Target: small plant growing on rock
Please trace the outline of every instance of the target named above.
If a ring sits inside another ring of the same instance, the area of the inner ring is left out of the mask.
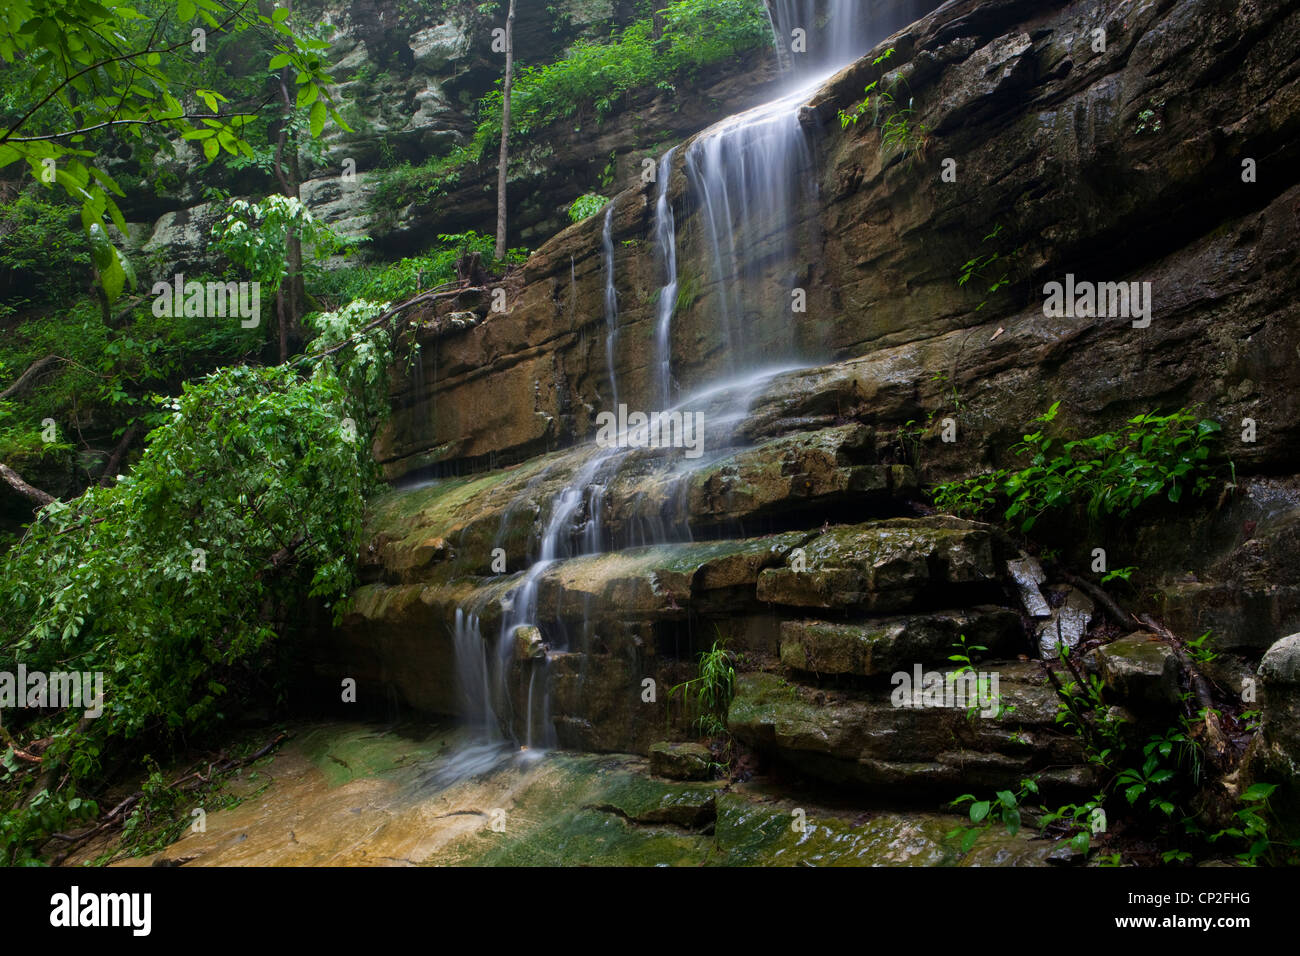
[[[923,156],[929,142],[927,127],[913,121],[914,112],[913,99],[909,94],[906,106],[897,106],[896,93],[900,85],[906,87],[907,83],[899,71],[886,74],[865,87],[865,100],[850,111],[841,110],[838,115],[843,129],[855,125],[870,111],[873,125],[881,131],[881,151],[898,150],[909,157],[909,162]],[[877,66],[890,60],[896,51],[892,46],[872,62]]]
[[[608,201],[605,197],[591,192],[578,198],[569,206],[568,213],[571,222],[576,223],[588,218],[602,210]]]
[[[1009,836],[1014,836],[1020,831],[1022,823],[1020,804],[1028,795],[1038,793],[1038,783],[1030,777],[1022,780],[1018,791],[1014,792],[1008,790],[998,791],[992,800],[977,800],[973,794],[964,794],[953,800],[950,805],[954,808],[969,803],[968,813],[972,826],[955,828],[947,834],[948,838],[960,837],[960,852],[965,853],[970,851],[982,833],[996,823],[1001,823]]]
[[[722,640],[716,640],[711,649],[700,654],[698,676],[668,689],[668,699],[679,696],[687,710],[696,714],[693,724],[702,736],[717,736],[726,733],[726,714],[734,694],[735,672],[733,655],[722,646]]]
[[[982,243],[994,242],[993,251],[973,257],[963,264],[959,273],[957,282],[959,286],[966,287],[974,278],[987,285],[987,297],[980,302],[974,311],[979,312],[988,304],[989,298],[1011,283],[1010,263],[1022,251],[1023,246],[1007,252],[998,249],[996,241],[1000,237],[1003,227],[998,222],[991,232],[983,237]]]

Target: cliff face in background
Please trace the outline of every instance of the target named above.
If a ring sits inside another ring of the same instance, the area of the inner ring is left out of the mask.
[[[584,519],[633,544],[629,526],[676,515],[705,537],[726,526],[731,540],[562,561],[542,575],[542,605],[586,636],[553,667],[561,742],[596,749],[644,748],[657,731],[635,706],[641,676],[680,680],[686,650],[708,639],[691,631],[691,613],[757,662],[730,714],[735,735],[830,781],[909,786],[982,776],[1005,783],[1032,766],[1071,764],[1047,732],[1052,704],[1028,675],[1017,676],[1022,736],[954,740],[955,729],[906,712],[878,713],[872,693],[821,691],[810,673],[869,683],[901,660],[944,661],[953,626],[977,627],[1008,654],[1017,648],[1003,629],[1016,589],[1004,568],[1012,546],[985,525],[915,516],[915,485],[1012,461],[1007,452],[1030,420],[1060,400],[1062,428],[1091,435],[1140,412],[1192,405],[1224,424],[1224,450],[1241,478],[1236,499],[1133,522],[1104,542],[1116,564],[1141,565],[1152,604],[1186,637],[1210,628],[1224,653],[1214,677],[1236,689],[1263,649],[1300,626],[1300,528],[1297,249],[1300,232],[1300,3],[1217,0],[1081,3],[1035,0],[954,0],[894,36],[810,95],[801,117],[813,144],[817,194],[795,227],[820,239],[797,261],[768,256],[750,322],[751,345],[788,338],[819,363],[758,388],[734,454],[695,474],[684,491],[649,464],[611,483]],[[525,464],[387,496],[377,503],[364,556],[369,578],[333,652],[424,710],[455,711],[450,621],[457,607],[490,607],[510,582],[489,576],[490,548],[503,544],[517,571],[564,484],[579,473],[596,414],[612,405],[606,364],[602,216],[571,226],[537,250],[508,288],[508,310],[490,314],[487,300],[452,301],[420,317],[420,373],[393,377],[394,420],[376,449],[390,478]],[[613,223],[620,342],[615,363],[621,402],[653,410],[654,300],[663,278],[653,250],[655,182],[618,193]],[[717,379],[727,356],[701,222],[682,171],[679,149],[671,183],[681,267],[691,285],[672,321],[672,368],[683,393]],[[1153,311],[1149,328],[1121,318],[1045,318],[1042,287],[1069,274],[1080,280],[1151,282]],[[842,132],[837,119],[887,67],[903,71],[917,149],[886,148],[869,120]],[[956,281],[966,261],[997,252],[1010,284],[994,293]],[[933,425],[921,439],[918,474],[900,446],[898,428],[952,416],[960,439],[945,444]],[[777,663],[805,675],[794,691],[774,684]],[[806,577],[792,577],[788,555],[797,546],[810,555]],[[1077,567],[1099,542],[1078,540],[1065,549]],[[807,291],[807,313],[788,312],[791,288]],[[1257,441],[1238,440],[1243,418],[1257,422]],[[1162,665],[1128,664],[1158,683]],[[1097,665],[1110,681],[1126,669],[1113,661]],[[1077,765],[1057,783],[1086,786]],[[942,179],[945,159],[955,160],[956,182]],[[845,641],[873,649],[845,656]],[[826,515],[851,527],[825,530]]]
[[[496,153],[466,168],[445,196],[412,199],[398,208],[376,209],[371,195],[384,170],[405,162],[418,165],[467,142],[475,131],[478,100],[500,85],[504,56],[491,50],[492,32],[501,17],[479,11],[476,3],[410,4],[395,0],[321,0],[318,17],[332,44],[327,54],[337,85],[335,92],[353,132],[329,128],[321,161],[304,165],[301,196],[312,212],[345,234],[370,236],[374,254],[389,258],[421,251],[444,233],[494,230],[496,213]],[[769,50],[761,50],[742,61],[704,69],[689,97],[655,89],[633,92],[602,121],[581,113],[537,132],[513,151],[509,189],[511,245],[535,246],[568,223],[567,206],[604,180],[618,190],[639,175],[643,158],[723,117],[769,98],[778,67]],[[155,202],[139,200],[126,210],[137,255],[161,276],[206,261],[207,234],[220,205],[204,201],[204,186],[220,185],[235,193],[277,188],[220,168],[202,169],[198,152],[179,142],[176,155],[156,158],[153,175],[176,185]],[[579,39],[600,39],[644,15],[632,0],[561,0],[518,12],[514,45],[519,67],[552,62]],[[355,163],[356,180],[344,181],[340,174],[349,158]]]

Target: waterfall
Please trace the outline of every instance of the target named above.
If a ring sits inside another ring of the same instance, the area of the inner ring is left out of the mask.
[[[783,70],[791,70],[802,76],[826,75],[846,65],[889,34],[922,16],[937,5],[933,0],[770,0],[769,17],[773,23],[778,62]],[[802,53],[796,49],[796,31],[801,31],[800,39],[804,45]]]
[[[529,750],[554,747],[557,738],[550,717],[549,665],[550,653],[568,648],[563,622],[540,620],[540,579],[559,560],[600,553],[604,547],[659,544],[691,538],[685,499],[691,475],[739,447],[752,400],[774,375],[803,363],[790,296],[817,252],[813,224],[817,186],[810,134],[799,113],[828,73],[934,5],[932,0],[771,0],[770,16],[780,65],[792,75],[788,93],[775,101],[722,121],[698,136],[686,151],[683,165],[703,244],[702,262],[692,264],[712,297],[708,306],[720,326],[728,376],[673,403],[672,334],[680,284],[677,221],[669,193],[677,147],[668,150],[658,162],[654,214],[656,260],[661,276],[645,400],[659,403],[658,411],[697,410],[707,415],[707,453],[691,461],[680,456],[658,472],[656,493],[637,503],[615,542],[604,531],[603,499],[627,461],[644,461],[644,456],[628,457],[626,445],[590,446],[587,456],[552,502],[531,563],[501,600],[502,618],[493,647],[481,632],[478,614],[462,608],[456,614],[455,647],[466,720],[482,727],[498,754],[507,738]],[[615,370],[618,317],[613,234],[614,203],[606,208],[602,238],[605,277],[606,361],[615,410],[621,401]],[[550,466],[528,482],[501,522],[500,539],[515,508],[529,505],[540,482],[551,477]],[[513,712],[511,682],[517,675],[525,712],[519,721]],[[787,46],[794,29],[806,31],[807,49],[799,53]],[[516,658],[522,642],[532,642],[526,660]]]
[[[617,408],[619,401],[615,362],[618,312],[615,273],[613,231],[613,217],[616,203],[612,201],[607,205],[602,234],[602,248],[605,277],[605,292],[604,301],[607,330],[606,341],[606,362],[612,396],[612,407]]]
[[[703,221],[715,287],[717,316],[723,330],[728,370],[736,374],[775,350],[785,356],[795,355],[794,324],[790,309],[800,220],[817,194],[811,147],[797,112],[809,93],[803,89],[782,99],[723,121],[694,141],[687,151],[686,172]]]
[[[669,194],[673,158],[676,152],[675,147],[666,152],[660,161],[657,173],[657,194],[655,220],[656,243],[665,281],[659,291],[656,330],[656,380],[661,408],[669,406],[671,387],[671,322],[676,305],[678,288],[677,247],[675,220]]]
[[[487,646],[483,641],[478,615],[457,608],[453,636],[461,703],[461,713],[466,722],[482,731],[489,740],[501,739],[501,725],[495,705],[495,690],[501,683],[492,671]]]

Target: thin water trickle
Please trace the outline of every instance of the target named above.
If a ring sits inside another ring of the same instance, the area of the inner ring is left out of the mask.
[[[618,316],[617,294],[616,290],[613,233],[613,217],[616,203],[612,201],[607,205],[602,234],[602,248],[605,277],[605,292],[604,301],[607,330],[606,341],[606,363],[612,397],[611,407],[617,408],[619,400],[615,358]]]
[[[656,381],[661,407],[668,407],[671,396],[671,326],[677,300],[678,288],[677,243],[675,219],[669,194],[673,158],[676,152],[675,147],[666,152],[660,162],[657,173],[657,194],[655,220],[656,243],[664,281],[658,296],[656,331]]]

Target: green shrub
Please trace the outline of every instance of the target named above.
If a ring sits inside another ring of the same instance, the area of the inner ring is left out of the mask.
[[[407,299],[422,291],[456,279],[456,261],[467,253],[479,253],[486,270],[495,271],[507,265],[522,264],[527,258],[527,250],[519,248],[509,250],[504,263],[495,261],[495,239],[470,231],[458,234],[439,234],[438,243],[419,256],[404,258],[395,263],[367,265],[335,269],[318,277],[310,288],[314,295],[334,309],[357,299],[397,302]]]
[[[76,227],[76,210],[70,206],[22,194],[10,202],[0,203],[0,296],[12,307],[18,300],[29,299],[35,303],[54,301],[86,288],[90,274],[89,246],[84,234]]]
[[[1146,502],[1162,494],[1175,504],[1189,491],[1198,496],[1211,487],[1210,443],[1222,428],[1213,420],[1198,420],[1186,408],[1167,415],[1143,414],[1130,419],[1125,428],[1070,442],[1048,436],[1044,427],[1055,419],[1060,401],[1031,423],[1041,426],[1012,449],[1016,454],[1032,456],[1028,466],[1019,470],[1000,469],[985,475],[938,485],[933,491],[936,506],[953,514],[979,516],[1001,507],[1005,519],[1027,534],[1045,512],[1082,503],[1090,521],[1105,517],[1124,518]]]
[[[97,774],[101,749],[145,734],[166,739],[201,729],[220,718],[229,685],[245,686],[271,650],[284,622],[300,614],[306,595],[337,606],[353,585],[353,563],[360,539],[364,489],[372,472],[365,429],[350,435],[344,420],[358,416],[331,364],[304,379],[285,367],[222,369],[167,402],[167,422],[152,433],[143,459],[111,488],[93,487],[79,498],[44,507],[23,538],[6,556],[0,582],[0,669],[101,671],[104,675],[104,714],[78,730],[79,710],[39,718],[42,733],[53,738],[45,762],[66,761],[72,784]]]
[[[596,194],[588,193],[575,200],[570,206],[568,211],[571,222],[576,223],[598,213],[604,208],[608,201],[605,197]]]

